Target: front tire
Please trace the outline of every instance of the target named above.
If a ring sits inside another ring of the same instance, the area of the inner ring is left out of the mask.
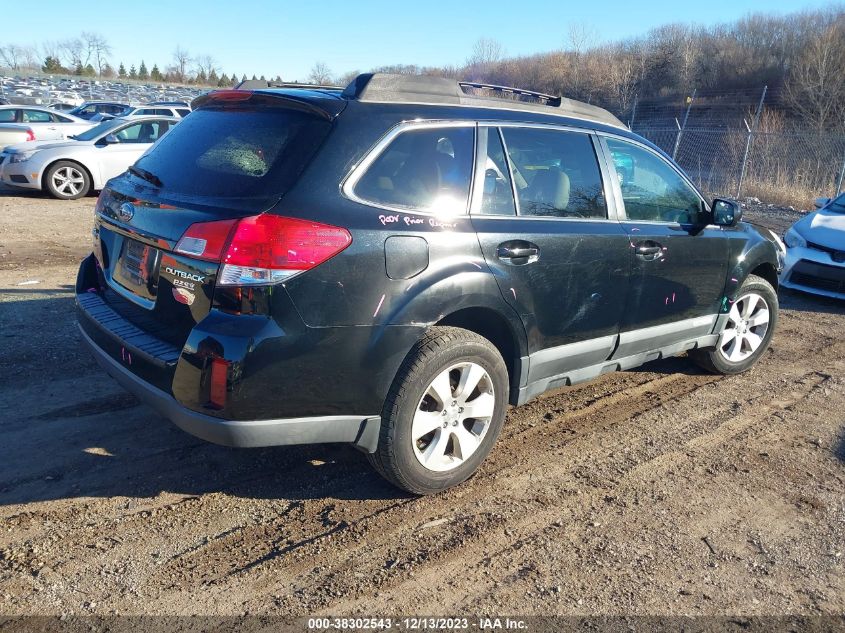
[[[776,326],[779,308],[777,295],[773,287],[764,279],[755,275],[749,275],[739,290],[728,314],[727,320],[714,349],[691,351],[689,355],[701,367],[712,373],[727,375],[739,374],[751,368],[768,348]]]
[[[91,188],[91,180],[86,170],[80,164],[70,161],[59,161],[50,167],[44,178],[47,190],[53,197],[64,200],[72,200],[80,198],[88,194]]]
[[[433,327],[408,353],[391,387],[384,406],[378,449],[368,457],[376,470],[397,487],[416,494],[432,494],[461,483],[471,476],[491,450],[502,428],[507,407],[509,383],[507,368],[499,352],[490,341],[470,331],[454,327]]]

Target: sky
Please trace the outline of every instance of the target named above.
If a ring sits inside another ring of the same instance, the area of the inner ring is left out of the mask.
[[[40,0],[37,17],[32,14],[31,3],[5,1],[0,28],[0,44],[38,45],[45,40],[60,40],[78,35],[83,29],[104,34],[113,47],[112,63],[156,65],[163,69],[172,62],[172,53],[178,44],[194,55],[213,55],[222,72],[305,80],[315,62],[325,63],[335,75],[392,64],[414,64],[422,66],[460,65],[470,56],[473,45],[480,37],[492,38],[501,43],[507,55],[523,55],[564,48],[571,24],[581,25],[598,35],[595,44],[642,35],[654,27],[673,22],[709,24],[730,22],[752,12],[786,13],[825,6],[828,2],[806,3],[787,0],[708,0],[704,2],[679,2],[675,0],[602,0],[598,2],[573,2],[569,0],[426,0],[411,2],[380,0],[302,0],[298,2],[249,0],[196,2],[192,0],[145,0],[141,3],[99,2],[82,10],[68,10],[67,0]]]

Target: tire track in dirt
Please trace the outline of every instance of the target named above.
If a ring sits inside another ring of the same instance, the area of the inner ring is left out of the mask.
[[[458,611],[473,607],[489,590],[494,581],[488,577],[491,561],[505,559],[525,549],[530,549],[539,539],[560,537],[566,530],[569,522],[585,517],[611,493],[619,494],[635,480],[689,462],[689,452],[705,452],[731,440],[747,429],[769,418],[775,413],[795,406],[823,387],[829,376],[813,371],[802,377],[801,386],[786,397],[761,406],[761,402],[768,397],[761,393],[743,401],[737,417],[724,422],[711,432],[693,437],[680,449],[667,451],[654,458],[641,462],[623,474],[615,486],[607,489],[590,491],[563,505],[569,512],[568,520],[562,520],[568,513],[560,508],[544,509],[541,502],[523,519],[508,522],[507,527],[486,534],[484,542],[462,542],[458,560],[447,551],[438,559],[436,568],[415,570],[415,575],[385,590],[377,608],[389,608],[390,602],[402,596],[413,595],[423,588],[428,592],[455,597],[455,592],[442,580],[461,574],[463,587],[478,585],[483,587],[476,592],[466,591],[462,598],[440,606]],[[540,486],[544,480],[557,480],[558,471],[569,468],[568,466],[541,470],[541,475],[532,481],[532,486]],[[357,606],[354,601],[331,606],[337,612],[354,612]],[[506,542],[504,546],[491,551],[488,544],[500,540]],[[524,497],[524,490],[509,490],[517,497]],[[831,369],[842,366],[834,364]]]

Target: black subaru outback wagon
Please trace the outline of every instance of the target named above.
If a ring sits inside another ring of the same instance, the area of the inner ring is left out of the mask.
[[[777,319],[777,275],[781,257],[776,239],[742,222],[737,204],[717,199],[711,206],[665,153],[631,132],[607,111],[560,97],[438,78],[361,74],[346,90],[319,87],[222,90],[197,99],[193,113],[120,177],[111,180],[97,201],[93,253],[81,264],[76,287],[79,325],[85,342],[100,363],[120,384],[190,433],[215,443],[242,447],[329,442],[353,443],[367,453],[374,467],[394,484],[416,493],[433,493],[468,479],[490,451],[502,427],[508,405],[519,405],[546,391],[684,352],[709,370],[731,375],[748,369],[768,347]]]

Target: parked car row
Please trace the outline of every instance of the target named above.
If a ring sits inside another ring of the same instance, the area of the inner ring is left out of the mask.
[[[46,105],[61,103],[76,107],[87,101],[105,101],[121,103],[148,103],[154,101],[176,101],[189,102],[204,91],[194,87],[184,87],[167,84],[147,83],[143,84],[104,79],[87,79],[79,77],[61,77],[41,76],[37,77],[9,76],[0,76],[0,97],[12,103],[34,105]]]

